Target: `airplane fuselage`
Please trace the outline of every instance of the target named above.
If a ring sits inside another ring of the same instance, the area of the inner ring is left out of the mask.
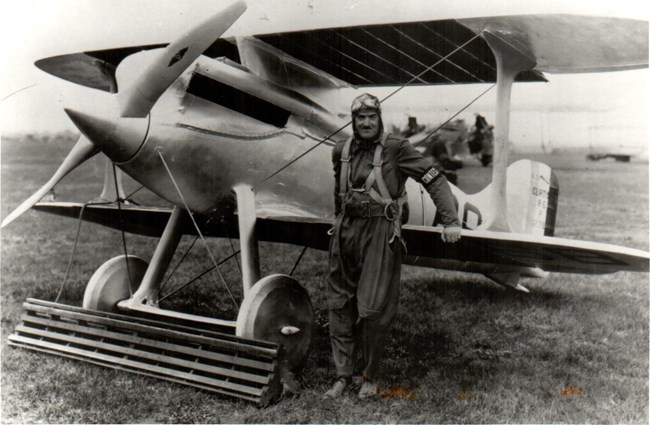
[[[198,213],[207,213],[217,210],[236,184],[248,184],[255,189],[258,214],[273,213],[275,206],[281,206],[282,216],[295,209],[295,216],[334,217],[334,182],[331,152],[335,142],[349,137],[351,130],[347,125],[348,117],[338,117],[305,96],[268,83],[260,84],[260,78],[237,66],[218,60],[201,57],[163,96],[147,118],[114,118],[91,117],[73,118],[89,139],[125,172],[165,200]],[[409,180],[410,224],[433,224],[436,207],[419,184]],[[454,187],[457,197],[464,195]]]

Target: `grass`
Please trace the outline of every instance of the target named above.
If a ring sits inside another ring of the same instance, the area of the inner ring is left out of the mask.
[[[2,231],[1,327],[2,331],[1,374],[2,423],[487,423],[648,423],[648,275],[625,273],[597,276],[554,274],[544,280],[524,280],[532,292],[527,295],[508,291],[477,275],[404,267],[399,313],[388,338],[382,385],[409,397],[388,397],[362,403],[352,395],[332,403],[320,399],[334,378],[330,356],[324,290],[327,273],[325,252],[308,251],[294,274],[309,290],[317,319],[311,351],[301,379],[304,389],[299,397],[286,399],[265,409],[177,385],[82,363],[7,347],[6,340],[19,321],[22,301],[29,296],[54,301],[61,286],[78,224],[73,220],[29,212]],[[611,243],[648,250],[648,167],[646,163],[589,162],[575,156],[537,156],[556,170],[560,183],[560,198],[556,236]],[[6,140],[2,140],[2,218],[49,177],[72,145],[72,141]],[[80,306],[86,281],[97,267],[111,257],[122,253],[120,233],[85,223],[82,228],[78,251],[60,301]],[[182,291],[164,307],[231,319],[237,314],[217,280],[205,277],[199,284]],[[99,194],[104,163],[97,158],[71,174],[57,189],[61,200],[88,200]],[[289,273],[300,252],[300,247],[261,244],[263,272]],[[171,285],[178,285],[210,265],[204,249],[197,244]],[[127,234],[128,251],[149,259],[157,240]],[[476,187],[489,179],[489,169],[471,167],[460,170],[461,185]],[[237,265],[231,261],[222,268],[226,279],[241,298]],[[209,241],[218,259],[232,251],[228,240]],[[177,255],[192,241],[185,237]]]

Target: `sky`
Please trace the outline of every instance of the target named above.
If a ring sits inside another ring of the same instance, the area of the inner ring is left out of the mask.
[[[3,2],[1,8],[0,117],[0,130],[4,133],[76,130],[62,110],[70,99],[83,97],[85,89],[46,74],[32,65],[36,60],[54,55],[88,50],[168,41],[224,2],[216,0],[166,0],[163,8],[158,0],[24,0],[20,2]],[[598,1],[590,0],[517,2],[510,0],[453,0],[446,4],[439,1],[409,0],[394,2],[363,0],[247,0],[248,10],[226,34],[248,34],[323,26],[352,24],[362,16],[365,21],[376,22],[411,16],[434,18],[443,14],[448,17],[495,15],[536,11],[553,11],[649,19],[648,8],[636,0]],[[648,115],[648,69],[604,74],[572,75],[546,75],[551,83],[529,85],[513,90],[512,109],[553,111],[571,109],[610,111],[643,127]],[[460,90],[419,91],[416,97],[408,93],[400,94],[389,108],[397,119],[437,108],[445,104],[450,111],[465,104],[486,88],[477,85]],[[489,114],[495,98],[488,95],[475,106],[474,110]]]

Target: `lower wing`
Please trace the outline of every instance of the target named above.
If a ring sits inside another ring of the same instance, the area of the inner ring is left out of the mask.
[[[463,230],[461,242],[446,245],[440,238],[441,228],[409,225],[404,225],[403,234],[410,257],[415,258],[414,264],[418,264],[417,258],[455,261],[459,264],[465,263],[488,264],[517,267],[537,268],[550,272],[589,274],[603,274],[621,271],[649,272],[650,253],[639,250],[607,244],[550,237],[486,231]],[[150,236],[160,236],[171,214],[171,208],[135,206],[98,205],[62,202],[37,203],[35,210],[76,218],[132,233]],[[320,250],[328,250],[330,238],[327,233],[332,226],[332,220],[299,216],[257,215],[256,237],[261,241],[288,243]],[[195,215],[195,217],[203,235],[215,237],[238,237],[237,218],[217,219]],[[196,229],[187,215],[184,224],[184,234],[197,235]]]

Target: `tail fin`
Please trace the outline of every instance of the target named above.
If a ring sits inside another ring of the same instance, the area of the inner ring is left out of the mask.
[[[543,236],[553,236],[555,227],[557,209],[559,186],[557,178],[551,168],[545,164],[528,160],[519,160],[508,167],[507,199],[508,205],[508,220],[511,232]]]
[[[521,160],[511,164],[508,168],[507,198],[508,206],[508,224],[511,232],[543,236],[553,236],[554,232],[557,209],[559,185],[557,178],[551,168],[543,163],[527,160]],[[491,216],[489,209],[491,185],[489,185],[480,192],[472,195],[467,195],[458,189],[453,187],[454,194],[458,200],[459,216],[463,223],[463,227],[473,229],[485,229],[491,224],[482,219]]]

